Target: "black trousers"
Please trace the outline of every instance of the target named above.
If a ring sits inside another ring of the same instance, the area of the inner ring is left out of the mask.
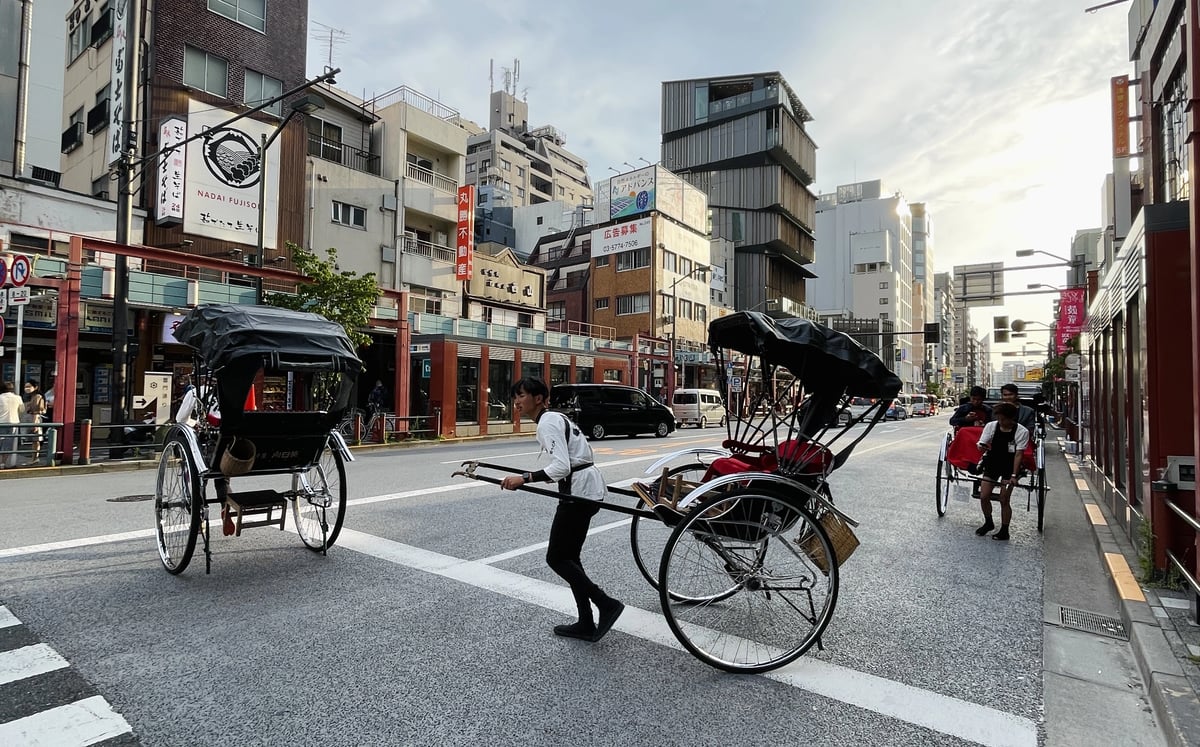
[[[560,501],[551,526],[546,557],[547,565],[569,584],[578,607],[581,622],[591,622],[593,618],[589,601],[596,602],[606,601],[608,597],[587,575],[581,564],[581,550],[586,539],[591,520],[600,510],[598,506],[570,501]]]

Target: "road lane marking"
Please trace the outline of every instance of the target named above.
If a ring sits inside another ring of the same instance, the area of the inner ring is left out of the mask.
[[[763,676],[782,683],[896,719],[992,747],[1034,747],[1037,743],[1037,728],[1032,720],[984,706],[803,656],[795,662]],[[569,588],[469,560],[452,557],[353,530],[343,529],[338,545],[404,567],[437,575],[573,617],[577,611]],[[630,635],[677,650],[683,650],[661,614],[628,606],[614,628]]]
[[[548,546],[548,542],[540,542],[535,544],[480,559],[475,562],[485,565],[490,565],[534,552],[545,550]],[[614,529],[628,526],[632,523],[632,519],[624,519],[591,527],[586,534],[590,536]]]
[[[12,627],[21,624],[19,619],[14,616],[8,608],[4,606],[0,606],[0,628]]]
[[[0,724],[0,744],[17,745],[52,745],[68,747],[94,744],[133,731],[127,721],[101,696],[95,696]]]
[[[0,549],[0,559],[4,558],[95,545],[112,543],[154,536],[155,532],[153,529],[148,529],[107,535],[103,535],[6,549]]]
[[[65,668],[69,666],[69,662],[47,645],[39,643],[3,652],[0,652],[0,685],[6,684]],[[1,738],[0,744],[5,743]]]
[[[534,451],[530,452],[525,452],[509,454],[490,456],[487,458],[492,459],[501,459],[522,456],[533,455],[537,455],[541,453],[540,451]],[[458,464],[465,460],[458,460],[442,461],[441,464]]]

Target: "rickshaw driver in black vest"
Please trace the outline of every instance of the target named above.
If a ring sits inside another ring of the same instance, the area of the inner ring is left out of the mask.
[[[541,379],[525,378],[517,382],[512,389],[515,405],[521,415],[527,416],[537,423],[537,441],[551,460],[546,467],[535,472],[508,476],[502,482],[502,489],[514,490],[528,483],[558,481],[559,492],[595,500],[603,500],[607,492],[602,473],[594,464],[593,452],[586,438],[565,415],[548,410],[549,389]],[[624,605],[606,594],[588,577],[581,564],[581,552],[592,518],[600,509],[593,504],[560,499],[551,527],[546,558],[548,566],[569,584],[578,608],[579,620],[573,624],[554,626],[556,635],[597,642],[607,633],[624,609]],[[598,608],[598,622],[593,618],[592,603]]]

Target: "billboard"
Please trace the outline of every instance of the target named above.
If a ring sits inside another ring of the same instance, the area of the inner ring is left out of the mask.
[[[154,217],[156,225],[174,225],[183,221],[184,186],[186,178],[185,161],[185,148],[166,150],[183,142],[187,137],[187,121],[181,117],[173,116],[161,121],[159,133],[159,145],[163,152],[159,157],[156,185],[156,201]]]
[[[645,168],[612,177],[610,181],[610,194],[609,219],[628,217],[656,209],[655,193],[656,189],[655,166],[650,166]]]
[[[233,125],[221,126],[237,113],[193,101],[189,103],[188,133],[205,135],[187,144],[183,223],[183,232],[239,243],[255,245],[258,241],[259,217],[260,150],[263,134],[270,138],[276,126],[244,118]],[[264,247],[276,248],[278,217],[280,144],[275,142],[267,154],[267,178],[263,233]]]
[[[645,218],[638,220],[593,230],[591,236],[591,257],[598,257],[651,246],[652,235],[652,218]]]
[[[130,0],[116,0],[112,7],[112,37],[113,43],[111,52],[109,118],[106,163],[110,165],[118,161],[127,143],[127,126],[126,121],[129,117],[130,95],[125,89],[125,68],[127,64],[134,64],[137,58],[129,44],[130,25],[133,21]]]

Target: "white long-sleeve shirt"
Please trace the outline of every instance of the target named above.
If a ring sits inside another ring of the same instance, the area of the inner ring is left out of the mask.
[[[545,410],[538,419],[536,437],[543,452],[549,455],[551,461],[543,469],[547,476],[556,482],[571,474],[571,467],[589,463],[594,464],[594,456],[591,446],[576,424],[561,413]],[[603,501],[606,496],[607,488],[600,470],[595,466],[573,473],[571,495]]]
[[[1013,439],[1016,451],[1023,452],[1027,446],[1030,436],[1029,430],[1017,422],[1015,425],[1015,431]],[[984,427],[978,442],[979,445],[991,445],[999,422],[994,420],[987,423]]]

